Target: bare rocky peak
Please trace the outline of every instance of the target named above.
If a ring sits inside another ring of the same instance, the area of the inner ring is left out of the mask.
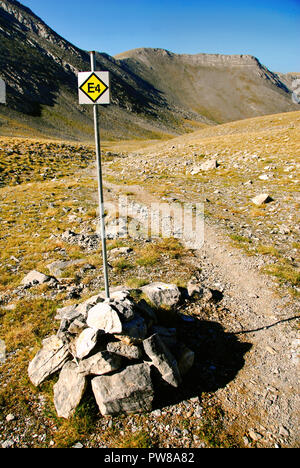
[[[9,14],[7,15],[11,15],[13,20],[18,22],[18,26],[22,27],[23,31],[36,36],[41,39],[48,41],[53,45],[57,46],[62,49],[72,53],[79,56],[78,49],[59,35],[48,26],[36,15],[28,8],[15,0],[1,0],[1,8]]]
[[[121,60],[129,58],[133,59],[137,59],[141,61],[145,61],[152,58],[164,58],[170,60],[179,60],[186,63],[198,65],[231,66],[255,66],[260,65],[259,59],[251,55],[234,55],[212,54],[203,53],[193,54],[176,54],[165,49],[155,48],[138,48],[136,49],[130,50],[117,55],[114,57]]]

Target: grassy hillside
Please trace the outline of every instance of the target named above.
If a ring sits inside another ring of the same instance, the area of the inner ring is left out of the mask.
[[[96,230],[97,188],[91,165],[94,160],[94,146],[53,140],[0,137],[0,216],[1,220],[0,253],[0,339],[6,342],[6,361],[1,365],[0,422],[4,439],[13,437],[15,446],[44,447],[70,447],[79,440],[92,447],[104,444],[108,447],[166,447],[170,436],[151,427],[154,436],[150,434],[148,415],[127,416],[110,420],[100,417],[91,394],[87,396],[69,421],[57,418],[53,404],[52,393],[56,378],[49,380],[37,389],[30,384],[27,374],[28,363],[40,346],[43,338],[57,330],[58,322],[54,319],[57,308],[84,300],[103,289],[101,249],[91,251],[79,245],[66,243],[61,236],[69,228],[77,233],[92,234]],[[103,166],[106,189],[105,200],[112,201],[120,192],[132,198],[136,195],[132,184],[137,184],[142,202],[147,204],[151,198],[168,202],[205,202],[206,222],[226,232],[230,241],[256,260],[258,268],[270,274],[282,287],[277,290],[286,295],[289,289],[293,294],[299,293],[299,202],[297,195],[300,148],[299,134],[300,112],[294,112],[234,122],[214,127],[205,127],[192,134],[172,139],[166,142],[142,141],[104,142]],[[176,239],[158,239],[146,243],[137,239],[108,241],[110,285],[126,284],[131,287],[139,287],[151,281],[170,281],[184,286],[199,268],[199,259]],[[188,413],[184,402],[174,406],[167,415],[170,427],[197,436],[191,442],[193,448],[200,442],[204,447],[243,447],[242,433],[230,432],[224,423],[224,414],[212,400],[212,393],[203,392],[201,396],[201,418],[192,412]],[[32,268],[49,275],[49,263],[66,262],[58,286],[50,282],[30,288],[25,288],[19,283]],[[191,174],[193,168],[212,157],[218,159],[219,167],[210,171]],[[258,207],[252,204],[251,197],[267,191],[273,199],[271,203]],[[133,249],[128,255],[115,256],[111,250],[122,245]],[[216,309],[205,311],[208,320],[215,320]],[[176,437],[171,443],[180,447],[181,438]],[[5,417],[14,413],[15,419],[8,423]],[[259,179],[263,173],[271,177],[266,180]],[[140,429],[136,432],[130,432],[133,424]],[[227,308],[225,316],[231,316]]]
[[[299,271],[299,206],[298,189],[300,177],[300,112],[291,112],[233,122],[213,127],[207,127],[188,135],[175,138],[168,142],[156,144],[132,153],[128,151],[128,157],[110,164],[106,174],[112,182],[121,183],[126,185],[135,184],[163,199],[190,202],[205,202],[206,217],[219,226],[223,226],[232,241],[250,255],[264,255],[263,269],[275,277],[295,294],[299,293],[300,280]],[[274,200],[270,203],[257,207],[252,201],[253,197],[265,192]],[[210,160],[217,160],[219,167],[208,171],[197,170],[202,163]],[[126,151],[126,142],[114,148]]]

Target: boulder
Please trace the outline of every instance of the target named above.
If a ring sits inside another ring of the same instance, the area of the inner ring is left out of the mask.
[[[69,325],[68,329],[68,333],[74,335],[78,335],[86,328],[86,324],[84,321],[77,319],[76,319]]]
[[[73,415],[84,394],[86,386],[86,380],[84,376],[78,372],[77,365],[73,362],[67,362],[62,369],[58,382],[54,386],[54,403],[58,416],[67,419]]]
[[[86,318],[90,309],[99,303],[103,302],[104,300],[101,294],[99,294],[91,297],[87,300],[82,303],[79,304],[76,309],[77,312]]]
[[[28,369],[28,374],[31,381],[36,387],[43,382],[46,378],[62,368],[62,367],[70,357],[68,346],[60,339],[56,336],[51,336],[43,341],[43,346],[41,350],[37,353],[35,357],[30,363]]]
[[[168,347],[172,347],[176,345],[177,341],[177,333],[176,328],[168,328],[160,326],[153,326],[152,328],[153,334],[158,334],[161,339],[166,346]]]
[[[266,204],[274,200],[267,194],[260,194],[252,199],[252,201],[255,205],[260,206],[264,204]]]
[[[112,306],[118,313],[120,319],[122,323],[128,322],[132,320],[135,316],[134,303],[128,299],[127,298],[123,298],[121,300],[117,300],[117,299],[113,300],[112,305]]]
[[[174,387],[178,387],[181,382],[181,378],[177,364],[177,363],[174,357],[170,352],[161,339],[158,334],[154,334],[143,342],[145,352],[151,360],[153,364],[158,370],[164,380]]]
[[[58,261],[60,260],[52,262],[52,263],[47,265],[47,269],[49,270],[50,274],[55,276],[58,278],[62,277],[63,270],[70,267],[71,266],[83,263],[83,260]]]
[[[70,321],[76,318],[81,314],[76,310],[77,308],[77,304],[73,305],[72,305],[57,309],[55,319],[58,320],[65,320],[63,319],[70,320]]]
[[[140,301],[136,304],[136,308],[140,314],[144,317],[146,321],[152,325],[152,324],[156,324],[158,320],[155,312],[150,306],[143,298],[141,301]]]
[[[21,282],[22,285],[25,286],[31,286],[45,283],[51,279],[51,277],[39,272],[35,270],[32,270],[25,276]]]
[[[194,364],[195,354],[194,352],[182,343],[178,343],[175,350],[175,355],[177,359],[178,367],[181,376],[183,376],[187,374]]]
[[[129,414],[150,411],[152,410],[152,404],[154,396],[154,390],[150,374],[150,366],[146,363],[126,367],[122,372],[109,376],[103,376],[97,377],[92,380],[92,387],[100,412],[104,415],[116,415],[120,413]]]
[[[134,339],[139,340],[144,340],[147,335],[147,326],[144,319],[138,314],[136,313],[134,317],[131,321],[123,323],[123,325],[122,334]]]
[[[122,333],[123,328],[121,321],[117,312],[112,307],[110,303],[104,302],[98,304],[90,309],[88,313],[87,323],[89,327],[93,328],[95,330],[102,330],[106,332],[111,334],[118,333]]]
[[[166,306],[173,307],[179,304],[181,298],[181,294],[179,288],[174,284],[169,284],[157,282],[158,283],[152,283],[146,286],[142,287],[142,291],[156,307]]]
[[[80,361],[78,368],[78,373],[86,375],[103,375],[111,372],[116,371],[121,368],[122,360],[120,356],[111,353],[107,351],[103,351],[94,355],[89,358]]]
[[[114,256],[121,255],[125,255],[131,253],[133,249],[128,247],[119,247],[121,248],[116,248],[109,251],[110,256],[111,255],[116,255]]]
[[[109,342],[107,346],[107,350],[112,353],[119,355],[128,359],[139,359],[142,357],[142,353],[141,349],[137,346],[133,345],[128,345],[124,343],[120,342]]]
[[[82,359],[88,355],[94,348],[96,345],[97,341],[98,331],[92,328],[88,328],[82,331],[82,332],[76,340],[75,342],[76,356],[77,358]]]
[[[212,159],[204,162],[200,165],[200,170],[203,171],[207,171],[215,169],[219,167],[219,165],[216,159]]]
[[[201,165],[197,166],[194,166],[191,171],[191,175],[196,175],[203,171],[207,171],[215,169],[219,167],[217,160],[213,159],[203,162]]]
[[[195,280],[190,280],[188,283],[187,287],[187,291],[190,298],[194,297],[196,295],[202,295],[203,293],[203,289],[199,283]]]

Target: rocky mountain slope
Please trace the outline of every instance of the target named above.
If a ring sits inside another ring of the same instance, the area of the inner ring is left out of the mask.
[[[7,83],[8,104],[7,109],[1,108],[2,117],[1,121],[3,134],[7,123],[17,125],[21,133],[28,133],[33,127],[35,132],[40,131],[45,134],[68,137],[81,136],[85,134],[91,139],[91,110],[78,105],[77,88],[77,71],[90,70],[90,61],[88,53],[77,48],[57,34],[27,8],[13,0],[2,0],[0,7],[0,64],[1,76]],[[115,59],[105,54],[97,54],[97,69],[110,71],[113,92],[112,105],[108,108],[101,108],[102,126],[107,137],[113,135],[125,137],[129,134],[136,137],[174,132],[181,124],[181,119],[169,110],[164,98],[153,87],[131,72],[127,72]]]
[[[101,109],[101,126],[104,138],[155,138],[184,133],[198,127],[200,123],[216,123],[265,114],[295,110],[298,106],[292,102],[289,81],[283,80],[263,66],[256,58],[248,56],[228,56],[201,54],[195,55],[177,55],[161,49],[139,49],[119,55],[115,58],[103,53],[97,53],[97,69],[110,71],[112,80],[112,105]],[[88,70],[90,66],[88,53],[74,46],[56,33],[30,10],[15,0],[2,0],[0,6],[0,74],[7,83],[8,105],[0,107],[0,132],[7,135],[51,136],[92,140],[91,109],[77,104],[77,72]]]
[[[229,56],[214,54],[178,55],[162,49],[136,49],[116,56],[130,69],[162,91],[169,102],[179,108],[189,110],[202,115],[217,123],[221,123],[256,116],[293,110],[294,108],[288,83],[281,81],[278,75],[272,72],[262,65],[257,58],[249,55],[235,55]]]

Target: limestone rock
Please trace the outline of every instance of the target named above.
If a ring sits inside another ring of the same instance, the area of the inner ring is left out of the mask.
[[[99,294],[89,298],[89,299],[82,303],[77,306],[76,311],[86,318],[90,309],[99,303],[103,302],[104,300],[101,294]]]
[[[51,277],[39,272],[35,270],[32,270],[25,276],[21,282],[22,285],[26,286],[30,286],[35,285],[42,284],[50,280],[52,278]]]
[[[68,347],[63,341],[56,336],[51,336],[43,341],[43,348],[37,353],[35,357],[30,363],[28,369],[28,374],[31,381],[36,387],[43,382],[46,378],[54,373],[60,369],[66,362],[70,356],[69,352]]]
[[[218,164],[217,160],[213,159],[206,161],[201,164],[200,167],[201,171],[207,171],[212,170],[218,168],[219,164]]]
[[[103,376],[97,377],[92,380],[92,388],[99,408],[102,415],[115,415],[121,413],[129,414],[133,413],[151,411],[154,395],[154,391],[150,374],[150,368],[148,364],[144,363],[126,367],[122,372],[109,376]]]
[[[143,293],[148,296],[150,300],[156,307],[167,306],[171,307],[175,306],[179,303],[181,298],[181,294],[178,287],[174,284],[170,284],[162,283],[156,282],[158,283],[152,283],[142,288]]]
[[[117,312],[113,309],[109,303],[104,302],[98,304],[90,309],[88,313],[88,317],[87,322],[88,326],[96,330],[102,330],[106,332],[111,334],[118,333],[122,333],[123,327],[122,329],[122,324]]]
[[[146,324],[144,320],[140,315],[136,313],[134,317],[131,321],[124,323],[123,326],[122,334],[126,335],[137,340],[144,340],[147,334],[147,328]]]
[[[112,307],[117,311],[120,319],[122,323],[130,321],[134,318],[135,314],[134,307],[134,303],[128,299],[124,298],[120,300],[114,300],[113,304],[112,302]]]
[[[191,175],[196,175],[200,173],[202,171],[207,171],[215,169],[219,167],[217,160],[213,159],[212,159],[202,163],[202,164],[198,166],[194,166],[191,171]]]
[[[78,319],[75,319],[71,324],[68,329],[68,332],[73,335],[77,335],[81,333],[86,327],[86,323],[85,322]]]
[[[94,348],[97,342],[97,337],[98,333],[96,330],[91,328],[84,329],[77,339],[75,343],[76,355],[77,358],[82,359],[88,355]]]
[[[267,194],[260,194],[252,199],[252,201],[255,205],[260,206],[262,205],[270,202],[274,200]]]
[[[55,319],[57,320],[61,320],[65,319],[68,320],[72,320],[76,318],[80,315],[77,311],[77,304],[73,305],[72,305],[57,309]]]
[[[136,306],[136,307],[138,311],[145,319],[148,322],[152,325],[153,324],[157,324],[158,320],[155,312],[150,306],[143,298],[142,300],[137,303]]]
[[[50,273],[58,278],[60,278],[62,276],[63,270],[70,267],[71,266],[82,263],[84,261],[80,260],[61,261],[57,260],[59,261],[55,261],[50,264],[47,265],[47,267]]]
[[[121,357],[115,354],[113,354],[107,351],[103,351],[94,355],[89,358],[80,361],[78,368],[78,372],[85,375],[103,375],[111,372],[116,371],[121,368],[122,361]]]
[[[86,386],[86,380],[84,376],[78,372],[77,365],[73,362],[67,362],[64,366],[60,374],[58,382],[54,386],[54,402],[55,406],[58,416],[67,419],[72,416],[76,408],[80,402],[84,393]]]
[[[189,297],[192,297],[198,294],[198,295],[203,294],[203,290],[201,286],[197,281],[191,280],[188,282],[187,289]]]
[[[168,328],[160,326],[153,326],[152,328],[153,334],[158,334],[161,339],[166,346],[169,347],[175,346],[177,342],[177,333],[176,328]]]
[[[158,334],[154,334],[143,342],[145,352],[151,360],[153,364],[158,370],[164,380],[174,387],[178,387],[181,382],[181,378],[177,364],[175,359],[165,345],[161,339]]]
[[[107,350],[112,353],[122,356],[128,359],[140,359],[142,356],[142,352],[138,346],[132,345],[128,345],[124,343],[120,342],[109,342],[107,346]]]
[[[195,354],[194,352],[182,343],[178,343],[175,352],[176,359],[177,357],[178,368],[181,376],[183,376],[188,373],[194,364]]]
[[[128,254],[132,252],[132,248],[126,247],[119,247],[121,248],[116,248],[109,251],[109,254],[112,255],[124,255]]]

